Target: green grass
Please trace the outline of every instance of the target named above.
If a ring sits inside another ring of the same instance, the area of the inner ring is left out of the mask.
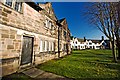
[[[79,78],[84,79],[88,78],[91,79],[102,79],[100,80],[104,79],[108,79],[108,78],[112,80],[112,78],[116,79],[120,78],[120,64],[118,63],[116,63],[112,62],[112,55],[110,50],[83,50],[79,51],[73,51],[72,54],[61,59],[55,60],[51,60],[47,62],[37,66],[37,68],[50,72],[63,76],[70,78],[79,79]]]

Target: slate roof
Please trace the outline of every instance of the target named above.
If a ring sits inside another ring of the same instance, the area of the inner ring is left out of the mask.
[[[101,40],[90,40],[94,43],[101,43],[103,41]]]
[[[63,18],[57,21],[60,23],[63,22],[65,19],[66,18]]]
[[[41,7],[36,4],[34,3],[36,2],[26,2],[27,4],[37,11],[43,10]]]
[[[77,38],[79,42],[84,42],[84,39]]]

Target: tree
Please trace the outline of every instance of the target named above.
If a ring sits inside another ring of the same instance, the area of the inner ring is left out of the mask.
[[[90,3],[92,4],[85,8],[87,9],[85,13],[88,18],[90,22],[91,23],[95,25],[101,32],[105,34],[105,35],[110,41],[112,45],[112,50],[113,58],[114,62],[117,62],[115,51],[115,46],[114,48],[115,44],[115,39],[118,40],[119,38],[119,30],[118,17],[118,13],[117,6],[115,6],[119,3],[114,3],[108,2],[110,3],[104,2],[100,2],[96,3]]]
[[[115,14],[118,14],[118,24],[119,26],[117,28],[115,33],[117,45],[116,45],[118,49],[118,58],[120,61],[120,1],[117,5],[117,13]]]

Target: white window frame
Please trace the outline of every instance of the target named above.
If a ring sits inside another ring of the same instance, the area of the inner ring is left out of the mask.
[[[49,23],[49,29],[51,29],[52,22],[50,20]]]
[[[51,51],[51,42],[49,42],[49,51]]]
[[[44,53],[45,50],[45,41],[43,41],[42,44],[42,49]]]
[[[43,42],[44,41],[40,40],[40,52],[43,52]]]
[[[48,29],[48,19],[46,19],[46,26]]]
[[[52,42],[52,51],[54,51],[54,42]]]
[[[45,27],[51,29],[52,25],[52,22],[47,18],[46,17],[45,23]]]
[[[7,0],[13,2],[12,3],[12,5],[11,6],[5,3],[8,1],[6,0],[4,0],[4,4],[7,5],[9,7],[13,8],[15,11],[20,12],[22,11],[22,4],[21,3],[23,2],[17,2],[19,3],[18,8],[18,10],[15,10],[15,8],[17,0]]]
[[[21,5],[20,1],[18,5],[18,10],[15,9],[16,6],[13,7],[15,8],[13,9],[20,12],[21,10],[22,5],[21,7],[22,3]],[[18,2],[16,2],[15,1],[15,4],[16,5],[16,3],[18,3]]]
[[[45,51],[47,51],[47,41],[45,41]]]

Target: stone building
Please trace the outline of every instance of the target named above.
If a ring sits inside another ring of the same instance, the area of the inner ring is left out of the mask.
[[[68,29],[67,20],[64,18],[59,20],[58,22],[59,22],[60,25],[60,27],[59,27],[59,36],[60,38],[59,38],[60,41],[59,42],[60,42],[59,50],[60,50],[60,52],[63,52],[64,53],[64,52],[67,52],[68,55],[70,52],[71,51],[71,47],[70,47],[70,30]],[[65,51],[63,52],[63,51]]]
[[[66,36],[66,39],[65,39],[60,42],[58,42],[59,40],[58,30],[60,26],[58,25],[57,24],[57,20],[58,21],[54,13],[52,6],[52,4],[50,3],[41,4],[37,5],[33,2],[16,2],[13,0],[11,1],[13,2],[9,2],[9,0],[3,0],[3,2],[0,2],[0,59],[2,60],[2,64],[0,64],[0,69],[2,69],[2,75],[0,75],[1,76],[3,76],[11,74],[22,69],[24,69],[29,66],[33,66],[47,61],[56,58],[58,58],[58,45],[64,45],[64,49],[66,49],[66,51],[61,50],[60,56],[62,56],[66,55],[70,53],[70,46],[66,47],[65,44],[70,45],[70,32],[67,25],[65,30],[64,31],[67,33],[62,33],[60,34]]]

